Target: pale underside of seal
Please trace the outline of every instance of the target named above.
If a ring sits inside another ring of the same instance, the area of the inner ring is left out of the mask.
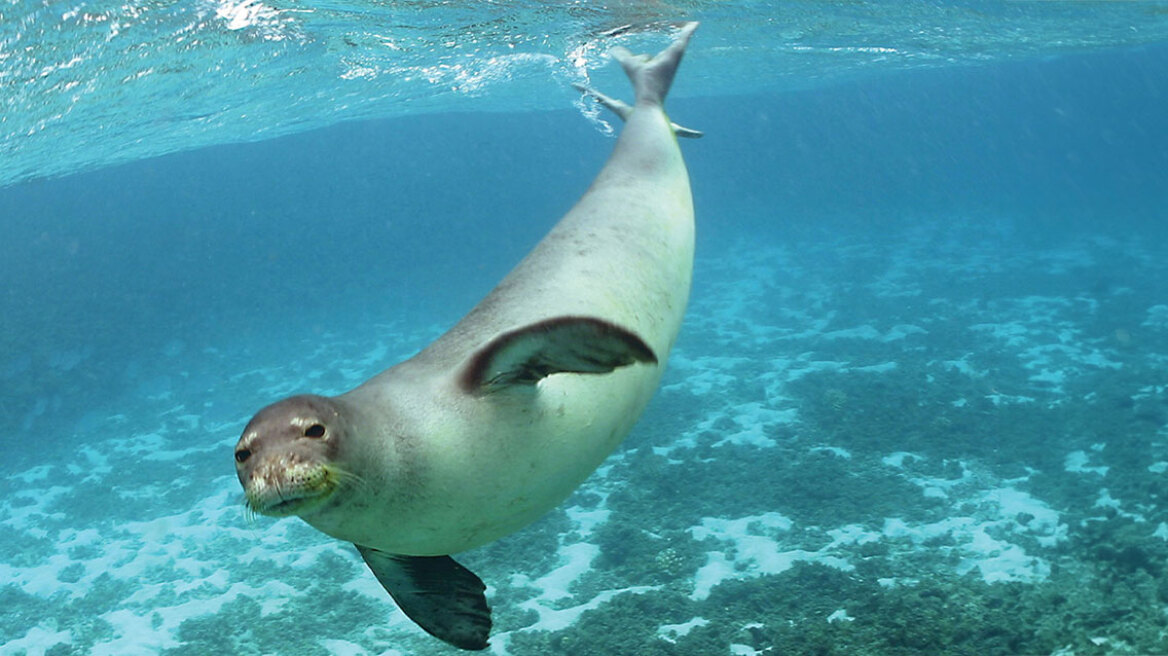
[[[670,123],[662,104],[696,23],[684,24],[672,45],[654,57],[637,56],[619,47],[612,52],[634,84],[635,102],[631,105],[588,91],[626,122],[611,156],[586,193],[524,260],[457,325],[421,352],[339,397],[295,396],[262,409],[248,424],[235,450],[237,472],[251,509],[270,516],[296,515],[328,535],[354,544],[381,584],[410,618],[434,636],[464,649],[486,649],[491,623],[482,580],[449,557],[520,529],[565,499],[625,437],[653,394],[679,330],[689,293],[693,256],[693,206],[688,177],[676,137],[699,135]]]

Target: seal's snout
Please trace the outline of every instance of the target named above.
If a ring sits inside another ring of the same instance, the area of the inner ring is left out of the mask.
[[[335,480],[328,467],[318,461],[306,461],[294,455],[287,454],[266,459],[257,466],[251,469],[243,483],[248,506],[260,514],[278,517],[302,513],[314,507],[330,495],[336,487]]]

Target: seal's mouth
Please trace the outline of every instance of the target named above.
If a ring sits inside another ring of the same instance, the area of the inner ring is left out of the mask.
[[[281,517],[304,514],[322,506],[337,488],[337,478],[327,466],[308,467],[303,465],[268,476],[253,477],[245,489],[247,507],[252,511],[266,516]]]
[[[318,506],[330,495],[331,490],[321,491],[322,492],[302,491],[284,491],[281,495],[271,499],[257,499],[248,494],[247,504],[250,509],[262,515],[273,517],[283,517],[301,514]]]

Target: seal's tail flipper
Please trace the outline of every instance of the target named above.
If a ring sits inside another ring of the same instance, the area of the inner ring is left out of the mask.
[[[689,40],[698,26],[698,22],[688,22],[682,26],[678,35],[672,44],[655,56],[643,55],[635,55],[624,47],[615,47],[610,54],[621,64],[634,86],[636,104],[646,103],[658,106],[663,105]]]
[[[573,87],[582,93],[591,96],[600,104],[611,111],[623,120],[627,120],[627,118],[634,108],[623,101],[606,95],[596,90],[581,84],[573,84]],[[671,126],[678,137],[697,138],[704,136],[703,132],[685,127],[671,121]]]
[[[678,37],[664,50],[654,56],[634,54],[624,47],[616,47],[610,53],[622,66],[633,84],[636,104],[662,107],[690,38],[698,26],[698,22],[688,22],[681,27]],[[612,98],[593,89],[577,84],[576,88],[582,92],[592,96],[602,105],[612,111],[623,120],[627,120],[634,108],[623,101]],[[680,137],[697,138],[703,136],[702,132],[671,123],[675,134]]]

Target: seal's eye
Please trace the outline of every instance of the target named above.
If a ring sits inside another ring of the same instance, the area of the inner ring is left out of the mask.
[[[235,452],[234,456],[237,462],[242,463],[249,459],[251,455],[251,451],[245,448],[244,449],[240,449]]]
[[[304,432],[304,437],[315,438],[323,437],[326,431],[325,427],[321,424],[315,423],[306,428]]]

